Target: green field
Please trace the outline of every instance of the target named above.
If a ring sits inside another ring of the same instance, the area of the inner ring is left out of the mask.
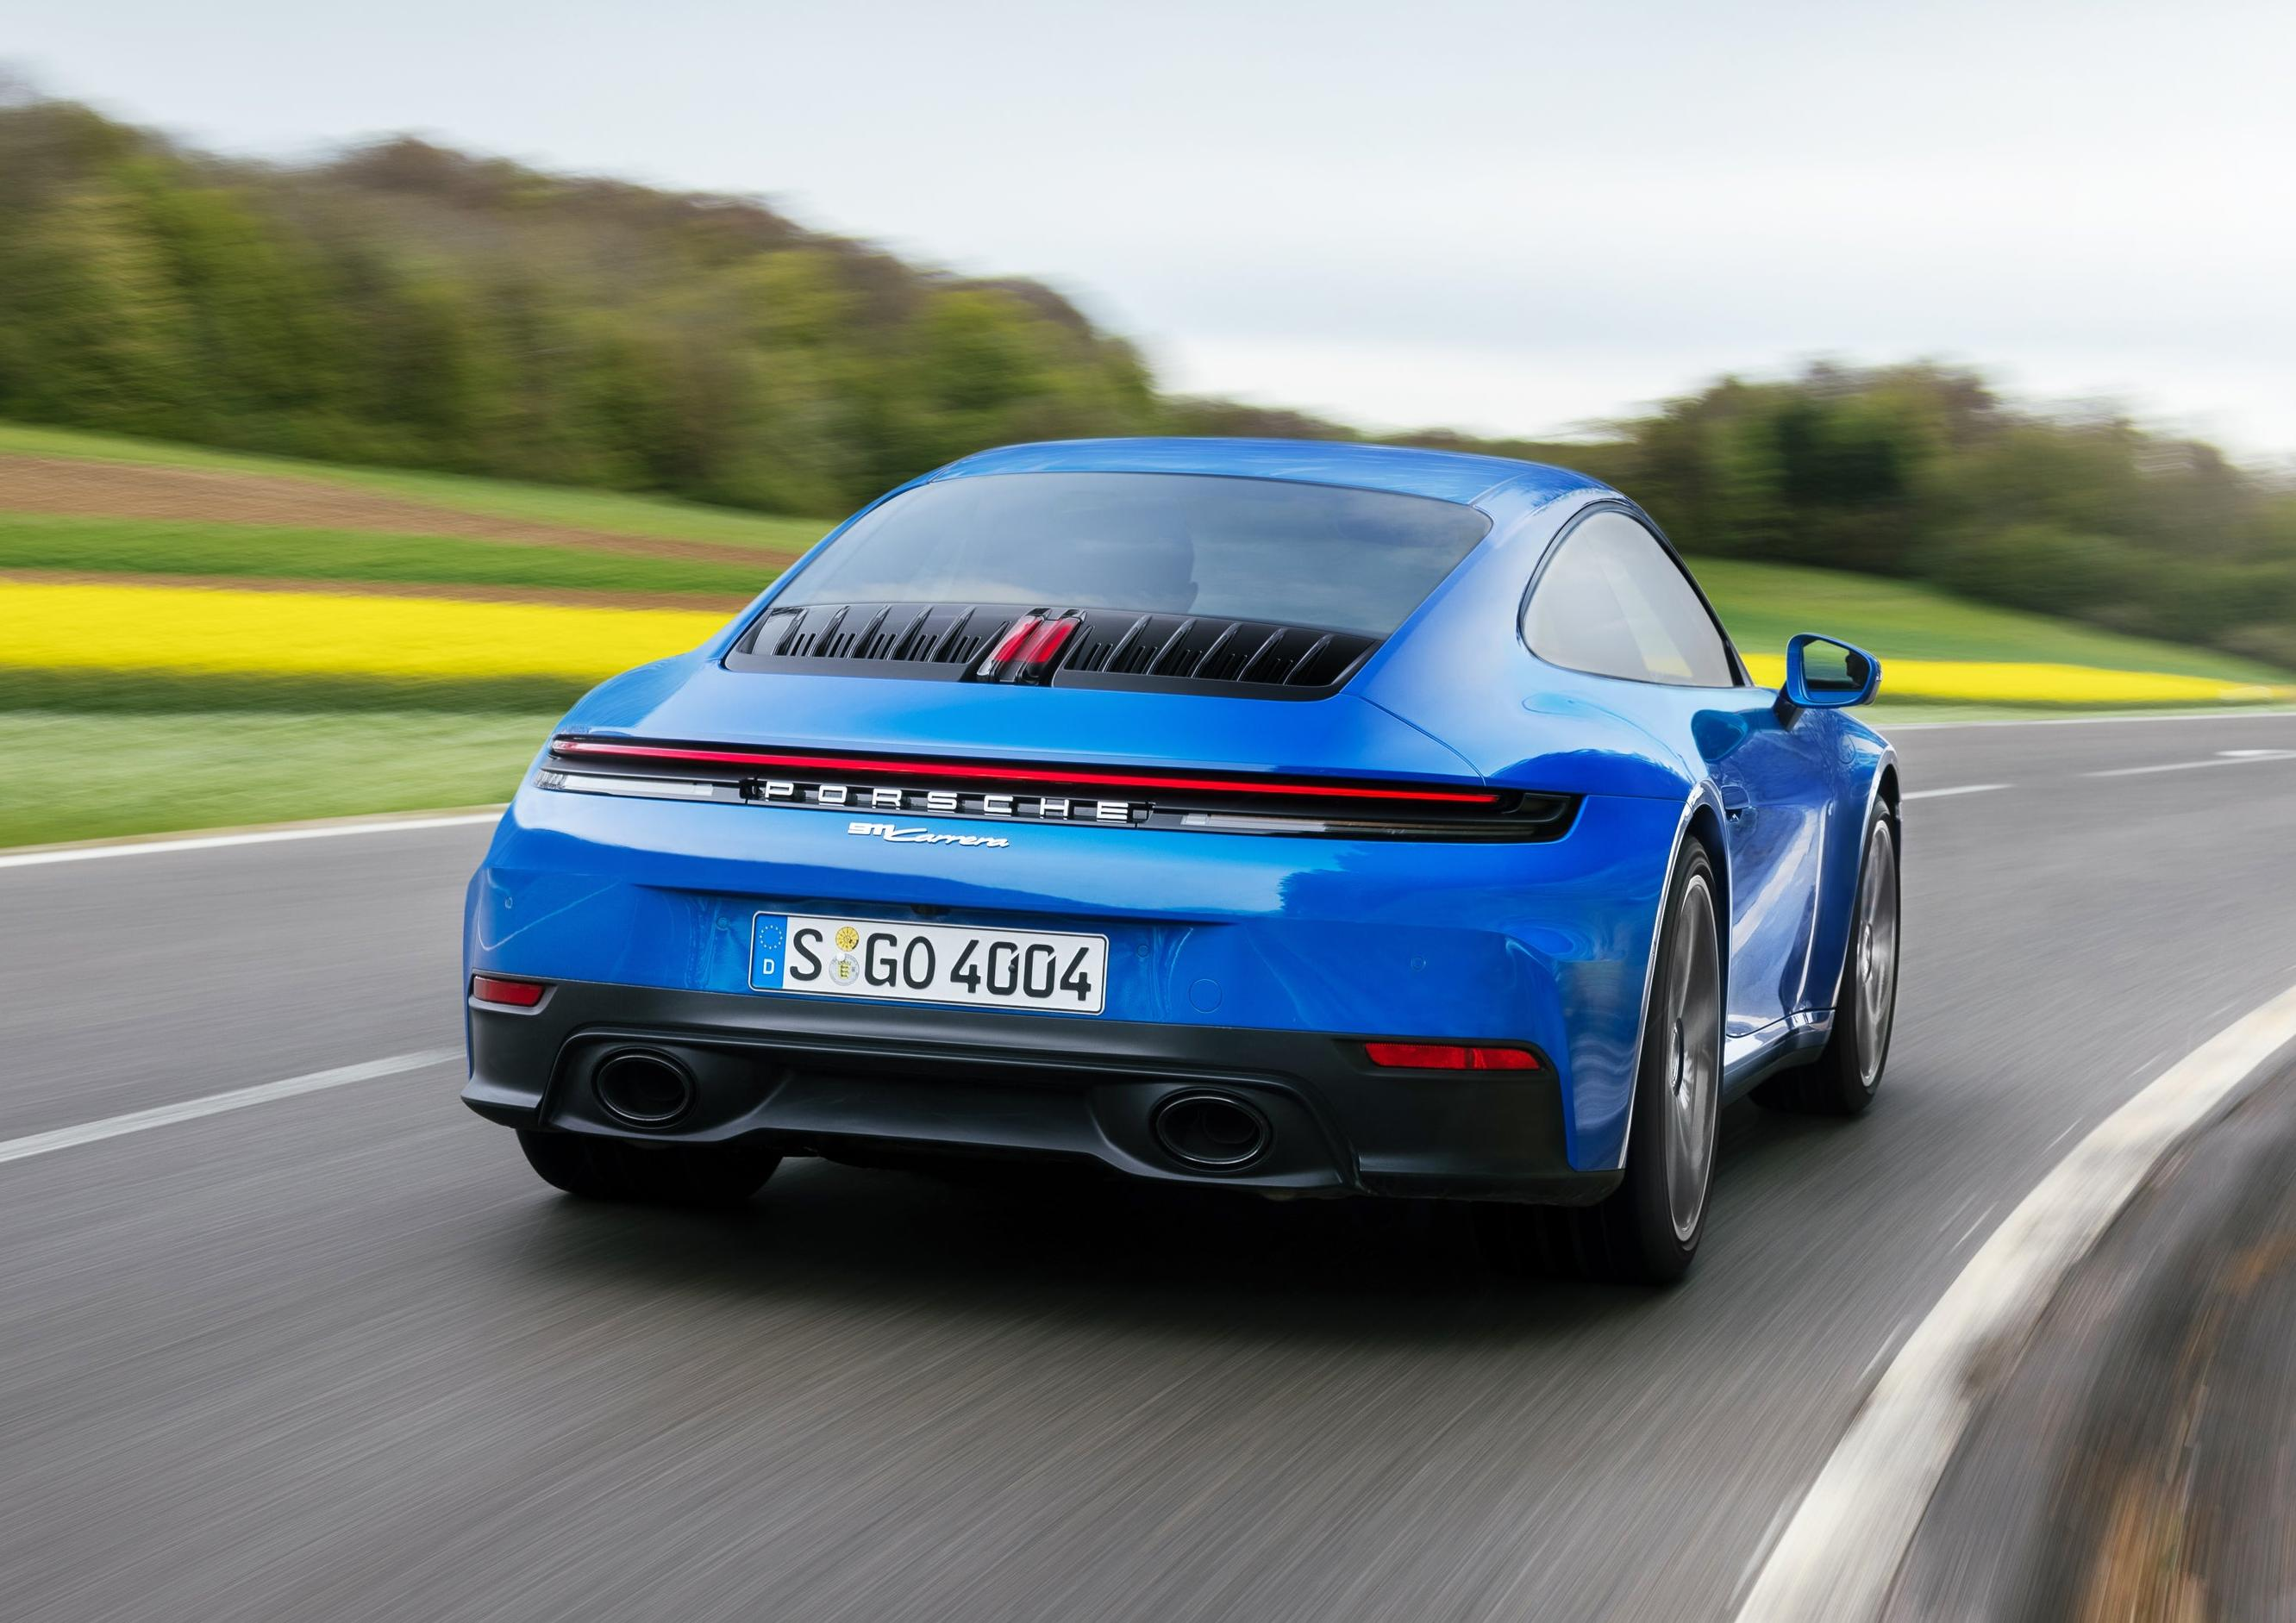
[[[0,846],[503,799],[572,688],[510,683],[421,690],[379,688],[351,673],[324,686],[241,679],[171,683],[165,691],[96,673],[0,672],[0,746],[12,766],[0,806]],[[457,512],[615,536],[725,544],[726,561],[587,545],[193,520],[62,517],[0,511],[0,570],[206,578],[218,586],[264,580],[493,591],[685,594],[734,604],[749,597],[827,526],[623,495],[325,465],[0,423],[0,452],[86,460],[99,488],[103,463],[124,463],[353,487]],[[1743,649],[1775,654],[1794,631],[1825,631],[1894,659],[2047,662],[2276,684],[2290,680],[2277,670],[2211,652],[2119,635],[2059,620],[1973,604],[1915,586],[1863,576],[1742,562],[1706,561],[1695,570]],[[1939,713],[1883,703],[1877,720]]]
[[[0,569],[144,573],[324,582],[704,594],[736,604],[756,594],[780,572],[782,554],[718,564],[685,558],[657,558],[576,547],[423,535],[396,536],[357,530],[263,527],[184,521],[65,517],[0,512]]]
[[[380,586],[407,585],[694,594],[738,605],[771,583],[783,559],[718,564],[511,542],[172,521],[61,517],[0,512],[0,569],[204,576],[217,580],[271,578]],[[2274,668],[2211,650],[2120,635],[2071,622],[1973,603],[1917,585],[1841,572],[1734,561],[1693,560],[1694,570],[1742,650],[1775,653],[1797,631],[1824,631],[1890,658],[2051,662],[2272,683],[2290,680]],[[826,526],[809,523],[800,528],[811,536]]]
[[[1884,659],[1910,659],[2057,663],[2267,683],[2288,683],[2291,676],[2269,666],[2217,651],[2123,635],[2073,622],[1972,602],[1916,584],[1844,572],[1730,561],[1693,559],[1693,569],[1742,651],[1782,653],[1789,636],[1806,630],[1824,633],[1865,647]]]
[[[0,452],[309,480],[356,488],[467,513],[649,537],[713,542],[793,555],[819,538],[827,526],[816,521],[747,512],[667,498],[420,471],[327,463],[281,457],[218,451],[184,444],[0,422]]]

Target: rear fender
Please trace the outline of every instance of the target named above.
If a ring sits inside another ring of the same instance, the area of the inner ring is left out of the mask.
[[[1902,868],[1903,847],[1897,800],[1897,763],[1893,749],[1877,733],[1848,717],[1838,717],[1844,733],[1836,759],[1841,763],[1825,836],[1816,926],[1806,981],[1798,1008],[1823,1012],[1839,1007],[1855,920],[1866,828],[1878,807],[1890,816]]]

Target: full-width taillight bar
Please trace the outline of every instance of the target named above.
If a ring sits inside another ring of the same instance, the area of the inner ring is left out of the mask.
[[[1280,779],[1211,777],[1013,765],[992,761],[912,760],[717,749],[562,737],[554,741],[553,752],[564,757],[620,759],[638,764],[727,766],[783,772],[817,771],[1117,789],[1201,791],[1316,799],[1347,799],[1399,805],[1423,804],[1496,807],[1503,798],[1497,792],[1317,783]]]

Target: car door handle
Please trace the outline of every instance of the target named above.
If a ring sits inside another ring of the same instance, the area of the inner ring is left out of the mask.
[[[1723,808],[1727,818],[1737,819],[1751,809],[1752,803],[1750,793],[1742,783],[1726,783],[1718,785]]]

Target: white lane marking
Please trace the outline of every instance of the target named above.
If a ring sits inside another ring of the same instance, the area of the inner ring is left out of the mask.
[[[0,1142],[0,1162],[13,1161],[78,1145],[354,1083],[404,1073],[461,1058],[457,1049],[414,1053],[340,1067]]]
[[[1900,1319],[1860,1372],[1857,1383],[1861,1385],[1894,1351],[1899,1338],[1905,1331],[1907,1320]]]
[[[1972,1192],[1956,1206],[1938,1225],[1938,1233],[1942,1234],[1977,1200],[1977,1192]]]
[[[1785,1522],[1786,1510],[1783,1506],[1772,1517],[1753,1553],[1741,1570],[1733,1595],[1743,1594],[1766,1560],[1772,1544]]]
[[[2102,725],[2138,722],[2182,722],[2296,718],[2296,709],[2223,709],[2157,713],[2134,712],[2099,716],[2008,717],[1947,721],[1890,723],[1884,718],[1875,724],[1890,732],[2044,725]]]
[[[139,855],[211,849],[246,845],[473,825],[497,822],[502,814],[498,810],[441,816],[408,818],[151,840],[133,840],[51,850],[0,855],[0,868],[31,866]]]
[[[1925,799],[1949,797],[1994,791],[2013,787],[2005,783],[1978,783],[1915,791],[1904,793],[1899,799],[1906,801]]]
[[[1988,1382],[2000,1378],[2063,1279],[2163,1155],[2296,1037],[2296,987],[2233,1023],[2146,1086],[2076,1144],[1987,1239],[1885,1370],[1800,1504],[1737,1615],[1738,1623],[1857,1623],[1877,1617],[1926,1506]]]
[[[2228,751],[2208,758],[2088,772],[2081,775],[2095,778],[2109,778],[2163,773],[2225,766],[2296,759],[2296,750]]]

